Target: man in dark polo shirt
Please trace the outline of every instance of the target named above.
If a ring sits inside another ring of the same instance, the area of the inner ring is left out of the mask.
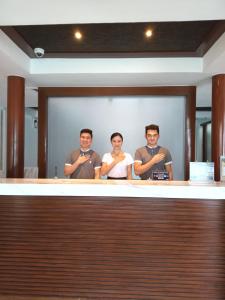
[[[145,127],[145,136],[147,141],[147,145],[136,150],[135,156],[134,167],[135,174],[140,176],[142,180],[153,179],[153,172],[168,172],[168,179],[173,181],[172,158],[170,152],[165,148],[158,145],[159,133],[159,126],[152,124]]]
[[[99,155],[94,151],[90,149],[92,142],[92,130],[88,129],[82,129],[80,132],[80,148],[75,150],[71,153],[66,161],[64,168],[64,175],[69,176],[73,179],[99,179],[100,177],[101,159]]]

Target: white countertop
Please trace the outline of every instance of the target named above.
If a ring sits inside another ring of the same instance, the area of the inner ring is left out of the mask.
[[[130,180],[88,180],[54,179],[0,179],[0,195],[8,195],[55,196],[88,196],[133,197],[154,197],[165,198],[208,199],[218,199],[225,200],[225,183],[218,183],[214,182],[210,183],[182,181],[152,181]]]

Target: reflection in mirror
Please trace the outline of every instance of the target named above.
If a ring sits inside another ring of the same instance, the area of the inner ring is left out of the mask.
[[[37,108],[27,107],[25,110],[25,168],[24,177],[36,178],[38,177],[37,158],[38,142],[37,144],[38,138],[38,128],[37,130],[38,115]],[[0,177],[6,177],[6,109],[0,107]]]
[[[25,166],[24,171],[24,177],[27,178],[37,178],[38,176],[37,160],[38,142],[38,112],[37,107],[26,107],[25,110],[25,151],[24,156],[25,154],[24,160],[25,164],[23,165]]]
[[[212,161],[211,150],[211,107],[198,107],[196,111],[196,161],[203,162],[210,162]]]

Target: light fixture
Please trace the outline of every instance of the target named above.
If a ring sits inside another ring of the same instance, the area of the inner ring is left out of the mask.
[[[75,38],[79,40],[82,38],[82,35],[80,31],[76,31],[74,34]]]
[[[148,39],[149,38],[152,36],[152,30],[149,29],[145,31],[145,35]]]

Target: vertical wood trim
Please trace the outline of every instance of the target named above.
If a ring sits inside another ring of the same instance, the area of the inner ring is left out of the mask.
[[[214,177],[215,181],[220,181],[220,156],[225,154],[225,74],[220,74],[213,76],[212,81],[212,159],[214,163]]]
[[[7,106],[7,165],[6,176],[9,178],[24,178],[24,119],[25,85],[25,79],[21,77],[17,76],[8,76],[8,83]]]
[[[190,169],[189,164],[191,161],[195,161],[195,122],[196,116],[195,118],[196,112],[196,87],[190,87],[190,91],[186,96],[186,112],[185,133],[185,180],[189,180],[190,176]]]
[[[189,180],[189,162],[195,160],[195,121],[196,99],[196,86],[176,86],[170,87],[164,86],[162,87],[39,87],[39,110],[38,149],[38,156],[39,178],[45,178],[47,174],[47,160],[48,136],[47,138],[48,130],[48,97],[60,97],[105,96],[136,96],[145,95],[149,96],[153,95],[162,96],[186,96],[185,125],[185,180]]]
[[[202,161],[205,162],[207,161],[207,124],[204,124],[202,127],[202,132],[203,130],[202,135]]]
[[[47,176],[47,167],[48,147],[48,97],[45,92],[44,89],[39,89],[38,94],[38,146],[38,177],[41,178],[46,178]]]

